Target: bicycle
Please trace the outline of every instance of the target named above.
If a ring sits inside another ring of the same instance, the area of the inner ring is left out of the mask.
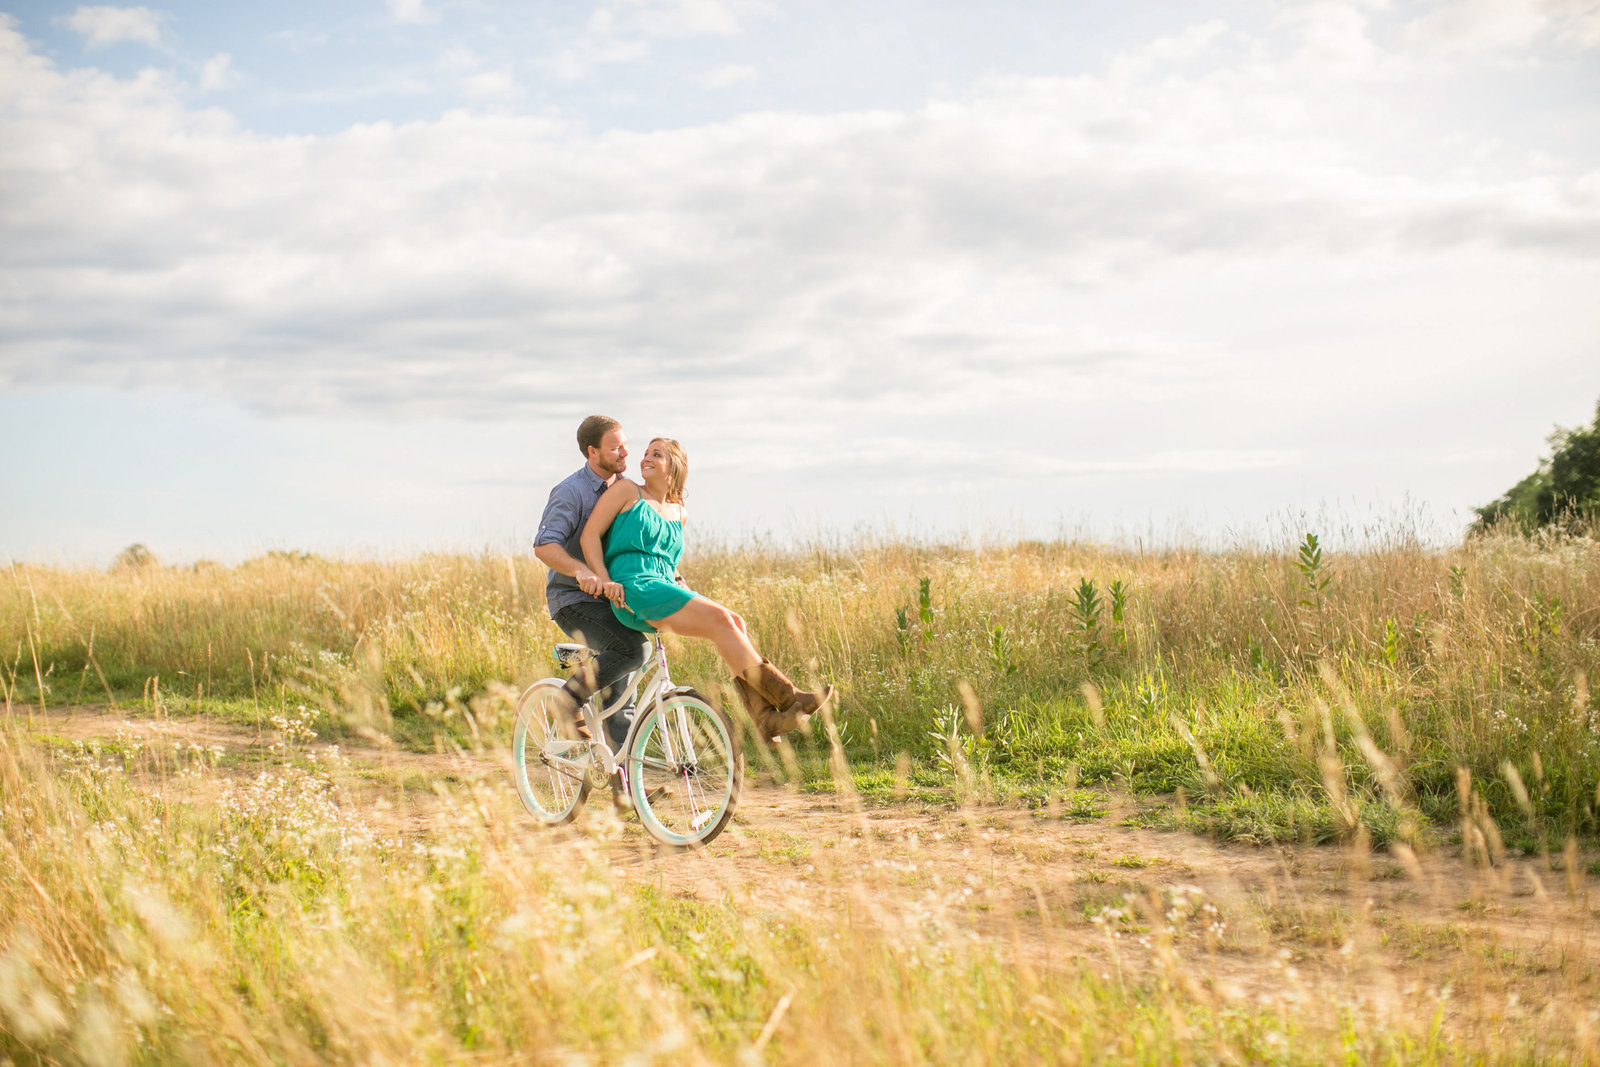
[[[704,845],[721,833],[731,818],[740,793],[744,766],[738,735],[729,718],[692,687],[673,685],[661,637],[654,635],[652,660],[641,686],[640,672],[613,688],[613,700],[602,710],[593,697],[579,709],[594,740],[570,738],[550,697],[563,686],[563,678],[545,678],[530,685],[518,699],[512,751],[514,784],[525,807],[544,826],[562,825],[574,819],[594,784],[609,780],[651,836],[667,846],[680,848]],[[605,720],[620,712],[637,691],[636,715],[617,754],[605,741]],[[595,655],[581,644],[559,643],[552,650],[559,666],[571,671]]]

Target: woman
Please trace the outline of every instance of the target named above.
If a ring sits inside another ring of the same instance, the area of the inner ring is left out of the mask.
[[[579,540],[587,565],[598,576],[620,622],[648,634],[660,629],[680,636],[710,639],[734,675],[734,683],[758,731],[768,742],[794,729],[832,697],[831,684],[818,693],[801,691],[757,651],[746,632],[744,620],[736,613],[676,583],[676,569],[683,550],[683,491],[687,474],[687,456],[676,440],[657,438],[650,442],[638,466],[643,486],[620,476],[599,498]]]

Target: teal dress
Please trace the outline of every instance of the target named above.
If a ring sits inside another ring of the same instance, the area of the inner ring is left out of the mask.
[[[626,608],[613,607],[614,615],[626,626],[645,633],[656,632],[649,620],[661,620],[680,609],[697,595],[675,582],[676,569],[683,551],[682,521],[665,519],[657,510],[641,499],[617,515],[603,539],[604,561],[610,578],[624,586]]]

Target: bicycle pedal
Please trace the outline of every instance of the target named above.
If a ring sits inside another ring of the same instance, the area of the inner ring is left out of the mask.
[[[692,830],[697,832],[700,830],[716,816],[717,812],[714,808],[703,812],[699,815],[692,819],[690,825]]]

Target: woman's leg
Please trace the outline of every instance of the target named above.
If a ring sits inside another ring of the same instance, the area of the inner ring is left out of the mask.
[[[802,691],[756,651],[745,632],[742,618],[719,604],[698,595],[684,607],[663,619],[651,621],[656,627],[682,636],[706,638],[713,641],[734,675],[735,684],[758,731],[767,742],[798,727],[833,696],[833,687],[827,684],[817,693]]]
[[[681,636],[711,640],[730,669],[737,676],[762,663],[762,658],[745,632],[740,618],[734,613],[713,601],[698,595],[682,608],[663,619],[650,621],[656,627]]]

